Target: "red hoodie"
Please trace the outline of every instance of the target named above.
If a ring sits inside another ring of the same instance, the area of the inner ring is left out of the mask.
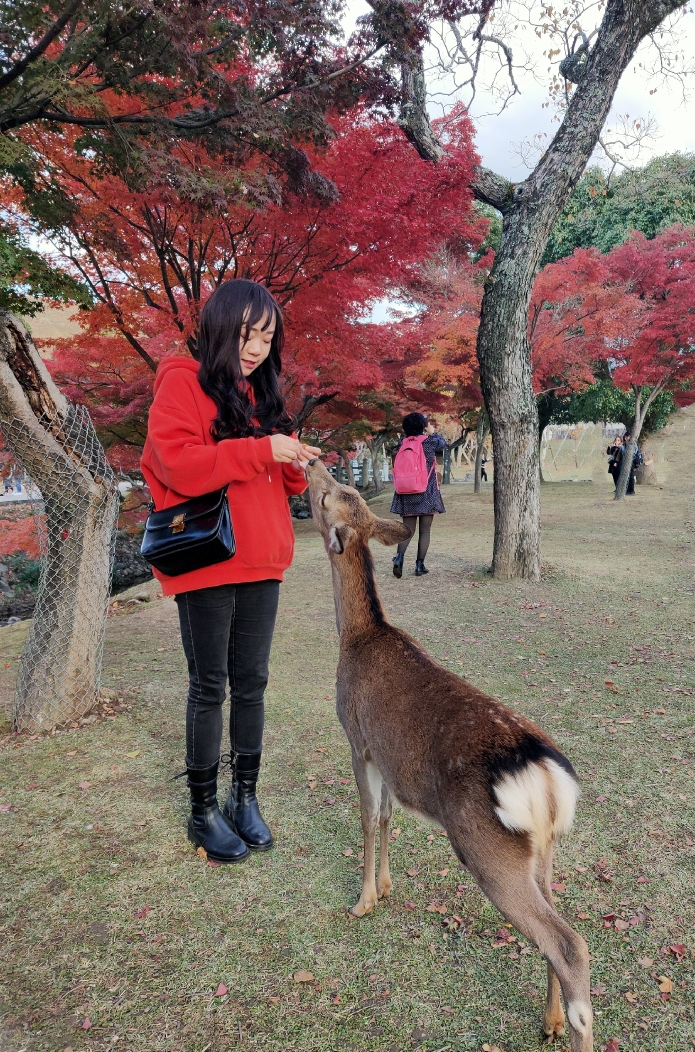
[[[294,536],[287,496],[303,492],[307,485],[303,473],[292,465],[274,463],[270,437],[214,440],[209,429],[218,412],[214,401],[203,392],[198,380],[198,362],[178,356],[164,360],[158,367],[141,466],[157,511],[197,496],[203,495],[228,485],[228,496],[236,543],[236,553],[231,559],[176,577],[169,577],[154,569],[166,596],[217,585],[273,579],[281,580],[293,557]]]

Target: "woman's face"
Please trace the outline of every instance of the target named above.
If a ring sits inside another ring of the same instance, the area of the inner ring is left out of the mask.
[[[267,313],[250,329],[242,333],[239,351],[241,372],[244,377],[250,376],[253,372],[269,355],[276,324],[275,318],[269,319]]]
[[[615,445],[617,446],[621,446],[622,444],[622,437],[618,435],[615,439]]]

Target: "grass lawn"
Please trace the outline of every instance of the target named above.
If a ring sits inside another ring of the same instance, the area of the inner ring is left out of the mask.
[[[337,647],[328,562],[311,522],[298,523],[296,559],[283,588],[268,694],[262,799],[278,843],[272,852],[235,867],[213,867],[197,856],[186,839],[187,794],[183,780],[170,780],[182,769],[185,673],[173,600],[155,599],[109,621],[103,682],[113,700],[94,722],[48,738],[5,737],[0,748],[0,820],[3,875],[0,1051],[6,1052],[133,1050],[139,1052],[227,1052],[258,1049],[312,1052],[498,1049],[513,1052],[538,1048],[546,966],[535,949],[497,937],[503,922],[453,857],[445,836],[396,811],[392,847],[393,896],[364,921],[350,921],[345,910],[359,895],[361,832],[347,744],[333,712]],[[672,1051],[695,1047],[695,683],[693,658],[695,639],[695,411],[680,413],[666,444],[664,488],[639,488],[636,497],[616,506],[606,480],[543,486],[543,582],[495,582],[488,576],[493,526],[491,491],[474,497],[469,486],[451,486],[444,492],[448,513],[435,523],[428,578],[413,578],[414,551],[409,552],[402,582],[392,578],[390,550],[374,545],[379,587],[389,616],[419,639],[438,660],[548,728],[579,771],[583,793],[574,829],[559,848],[556,866],[558,908],[587,939],[591,952],[597,1047]],[[26,625],[0,629],[0,698],[7,712]],[[372,505],[386,515],[388,496]]]

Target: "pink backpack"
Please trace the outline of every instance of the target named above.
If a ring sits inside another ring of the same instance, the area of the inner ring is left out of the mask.
[[[428,472],[423,446],[426,435],[408,437],[404,439],[394,460],[393,471],[394,490],[398,494],[420,494],[426,491],[430,475],[435,467],[434,461],[432,467]]]

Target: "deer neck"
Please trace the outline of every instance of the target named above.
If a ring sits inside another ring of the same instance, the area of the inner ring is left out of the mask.
[[[345,644],[356,637],[386,623],[386,619],[376,586],[372,556],[367,545],[358,543],[352,545],[341,555],[331,555],[331,563],[336,613],[336,621],[341,643]]]

